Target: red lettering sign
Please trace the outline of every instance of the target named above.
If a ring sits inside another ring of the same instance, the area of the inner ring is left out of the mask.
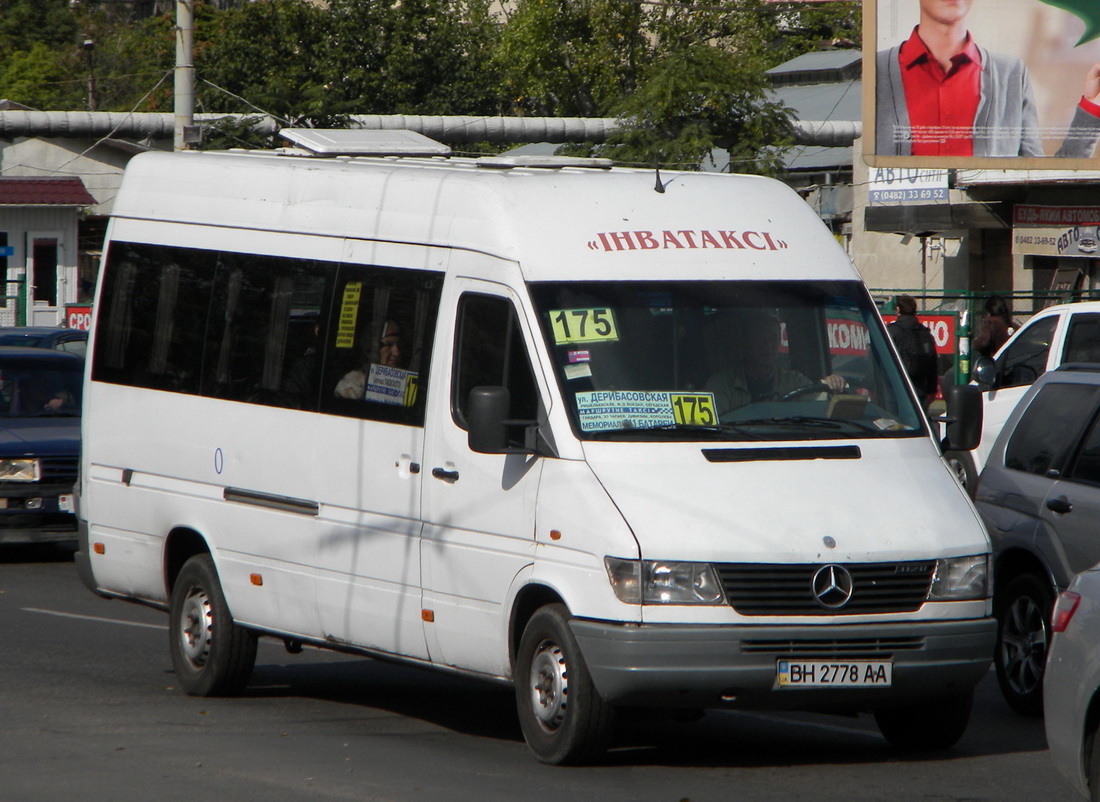
[[[681,230],[598,232],[595,239],[587,242],[588,249],[602,251],[665,250],[692,250],[712,248],[721,249],[750,249],[762,251],[772,251],[788,249],[788,243],[767,231],[707,230],[679,229]]]
[[[91,312],[92,306],[68,306],[66,309],[66,327],[71,329],[84,330],[90,330],[91,322]]]
[[[956,315],[918,314],[918,319],[930,329],[935,339],[937,354],[954,355],[956,346]],[[883,320],[888,324],[896,320],[897,315],[883,315]]]

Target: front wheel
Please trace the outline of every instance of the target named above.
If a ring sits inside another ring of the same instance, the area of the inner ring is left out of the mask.
[[[515,687],[519,721],[528,745],[540,761],[551,764],[573,764],[587,762],[600,756],[606,748],[611,728],[613,709],[598,695],[578,645],[568,624],[569,614],[563,604],[553,604],[538,609],[527,624],[520,641],[515,668]]]
[[[956,479],[973,500],[977,489],[978,473],[972,455],[965,451],[948,450],[944,452],[944,458]]]
[[[968,726],[973,700],[973,691],[917,701],[912,704],[876,710],[874,716],[882,734],[890,744],[900,749],[911,750],[934,750],[951,748],[962,736]]]
[[[1010,706],[1022,715],[1037,716],[1042,714],[1042,682],[1050,639],[1050,619],[1054,598],[1053,590],[1040,578],[1030,574],[1022,574],[1009,583],[1002,597],[995,606],[998,622],[995,656],[995,665],[998,681],[1003,695]]]
[[[234,623],[224,597],[212,558],[205,553],[189,558],[181,570],[172,589],[169,626],[171,655],[174,669],[181,686],[188,694],[196,696],[220,696],[238,694],[247,684],[254,666],[257,647],[257,635]]]

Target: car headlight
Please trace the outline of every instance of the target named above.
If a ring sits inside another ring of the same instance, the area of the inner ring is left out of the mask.
[[[725,603],[724,593],[713,567],[708,563],[645,560],[641,561],[606,557],[605,564],[608,575],[616,596],[623,602],[631,604],[675,604],[720,605]]]
[[[937,560],[935,572],[929,594],[929,600],[973,600],[989,598],[989,586],[988,555],[975,555],[973,556]]]
[[[40,465],[38,459],[0,459],[0,482],[6,481],[11,482],[36,482],[40,480]]]

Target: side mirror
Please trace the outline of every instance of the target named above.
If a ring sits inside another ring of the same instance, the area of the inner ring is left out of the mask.
[[[985,389],[990,389],[994,387],[996,383],[997,373],[997,367],[995,361],[989,357],[981,357],[974,363],[973,375],[978,384]]]
[[[508,443],[506,423],[510,415],[511,403],[509,388],[500,386],[479,386],[471,389],[468,399],[468,445],[473,452],[494,454],[506,452]]]
[[[983,423],[983,411],[982,392],[980,388],[972,385],[950,385],[943,388],[944,397],[946,404],[946,431],[942,446],[946,450],[970,451],[980,443]]]

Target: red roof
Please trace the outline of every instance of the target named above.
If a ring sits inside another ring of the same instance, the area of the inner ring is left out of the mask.
[[[32,178],[0,177],[0,205],[35,206],[85,206],[97,204],[94,197],[90,195],[79,178]]]

